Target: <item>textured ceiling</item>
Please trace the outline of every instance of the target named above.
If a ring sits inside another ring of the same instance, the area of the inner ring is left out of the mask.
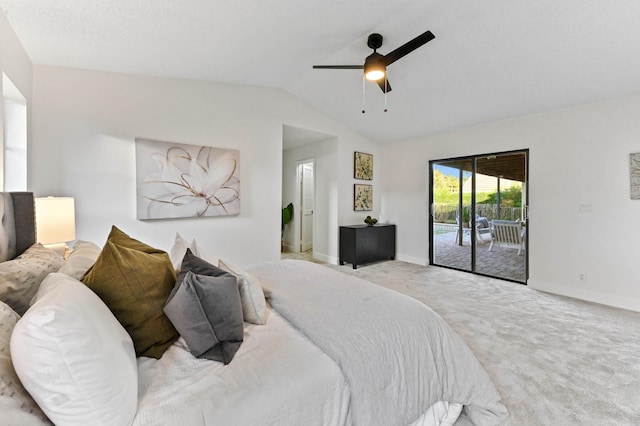
[[[636,0],[485,0],[456,0],[441,2],[422,0],[351,0],[347,2],[299,0],[247,0],[240,2],[213,0],[136,0],[106,0],[91,2],[80,0],[0,0],[0,6],[34,63],[139,74],[275,87],[284,89],[377,142],[384,143],[616,97],[640,93],[640,2]],[[361,64],[371,51],[366,45],[367,35],[377,31],[385,37],[380,53],[385,54],[428,29],[436,35],[436,39],[388,67],[393,91],[385,98],[376,85],[368,82],[363,99],[362,73],[356,70],[311,70],[313,64]]]

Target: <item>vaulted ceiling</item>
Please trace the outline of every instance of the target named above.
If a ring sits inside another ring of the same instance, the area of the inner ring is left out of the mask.
[[[106,0],[89,2],[82,0],[0,0],[0,7],[34,63],[99,70],[281,88],[377,142],[387,143],[601,100],[640,93],[640,2],[636,0],[527,0],[461,0],[443,1],[421,0],[361,0],[319,2],[308,0],[246,0],[239,2],[216,0]],[[312,70],[313,64],[361,64],[371,51],[365,43],[370,32],[382,33],[385,42],[378,52],[385,54],[429,29],[437,38],[388,67],[393,90],[385,97],[374,83],[364,84],[359,70]]]

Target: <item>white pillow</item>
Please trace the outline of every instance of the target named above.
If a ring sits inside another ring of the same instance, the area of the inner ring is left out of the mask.
[[[16,324],[11,339],[11,351],[14,367],[24,386],[49,418],[56,424],[75,425],[123,425],[131,423],[137,408],[137,366],[132,340],[106,306],[88,287],[66,274],[52,273],[42,282],[33,305]]]
[[[7,305],[0,301],[0,408],[1,418],[0,423],[8,425],[35,425],[50,424],[44,414],[22,385],[12,365],[10,350],[9,346],[11,334],[17,321],[21,318]]]
[[[92,242],[78,240],[74,245],[72,250],[66,259],[64,265],[57,271],[63,273],[64,273],[76,279],[80,280],[86,272],[96,261],[102,249]]]
[[[197,243],[196,239],[194,238],[191,243],[187,241],[178,233],[176,233],[175,241],[169,252],[170,259],[177,273],[179,273],[187,248],[190,249],[193,254],[198,257],[205,260],[213,265],[218,264],[218,258]]]
[[[222,260],[219,260],[218,267],[236,276],[237,280],[242,304],[244,320],[253,324],[262,325],[266,324],[267,314],[267,309],[264,294],[260,283],[256,277],[240,268]]]
[[[176,233],[174,244],[170,250],[169,255],[170,258],[175,270],[179,272],[181,267],[182,261],[187,249],[191,249],[191,251],[195,256],[200,257],[197,245],[195,239],[190,243],[185,240],[179,233]]]

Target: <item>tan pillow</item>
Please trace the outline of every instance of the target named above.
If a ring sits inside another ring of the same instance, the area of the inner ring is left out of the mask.
[[[99,255],[101,250],[95,243],[79,240],[74,245],[73,249],[67,257],[63,266],[58,271],[79,280],[95,262]]]
[[[223,260],[219,260],[218,267],[236,276],[242,305],[244,320],[257,325],[262,325],[266,324],[268,314],[266,304],[265,297],[260,283],[256,277],[244,270]]]
[[[23,315],[30,306],[30,302],[38,289],[39,285],[49,273],[58,271],[64,265],[64,260],[61,255],[50,249],[43,247],[40,243],[35,243],[22,254],[16,258],[12,260],[0,263],[0,300],[7,304],[20,315]]]
[[[159,359],[165,351],[178,337],[177,332],[163,311],[164,304],[176,282],[175,270],[167,253],[149,246],[130,237],[114,226],[96,262],[81,280],[98,295],[110,309],[132,338],[137,356],[145,356]]]
[[[15,325],[20,317],[8,306],[0,301],[0,414],[0,423],[8,425],[40,425],[51,424],[36,403],[22,385],[14,369],[10,352],[10,338]]]

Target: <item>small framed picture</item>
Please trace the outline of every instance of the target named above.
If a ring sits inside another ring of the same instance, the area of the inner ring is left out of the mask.
[[[372,211],[372,185],[364,184],[354,184],[354,211]]]
[[[354,159],[354,179],[373,180],[373,155],[360,152],[355,152]]]
[[[640,200],[640,153],[631,153],[630,156],[630,198],[633,200]]]

